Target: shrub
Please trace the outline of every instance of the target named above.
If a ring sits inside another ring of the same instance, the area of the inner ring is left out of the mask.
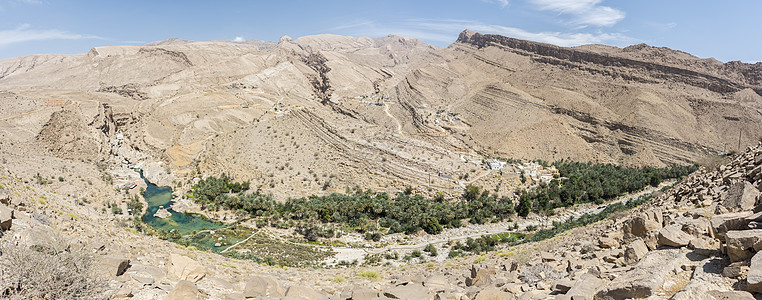
[[[368,270],[363,270],[358,272],[358,276],[361,278],[372,281],[380,280],[381,279],[381,275],[378,273],[374,271]]]
[[[424,251],[429,253],[430,256],[436,256],[438,255],[438,251],[436,247],[434,245],[430,244],[428,244],[424,249]]]
[[[93,299],[100,295],[100,289],[105,284],[94,276],[92,268],[92,259],[85,253],[72,248],[65,247],[65,243],[61,239],[55,238],[47,248],[37,251],[21,246],[13,246],[7,243],[0,244],[0,269],[13,271],[4,273],[6,281],[4,287],[9,287],[4,296],[15,299]]]

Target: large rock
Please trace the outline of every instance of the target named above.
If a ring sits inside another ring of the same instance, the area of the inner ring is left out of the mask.
[[[416,283],[408,283],[410,284],[395,287],[383,291],[383,295],[389,298],[394,299],[430,299],[431,297],[429,294],[428,289],[421,285]]]
[[[379,292],[375,290],[366,288],[355,288],[354,290],[353,288],[351,295],[351,299],[356,300],[370,300],[378,297],[379,296]]]
[[[499,288],[493,287],[488,287],[481,290],[474,298],[474,300],[508,300],[515,299],[515,297],[512,293],[506,292]],[[411,299],[424,299],[422,298],[408,298]]]
[[[762,229],[754,229],[752,230],[728,231],[726,234],[727,253],[731,260],[732,261],[739,261],[748,259],[752,257],[756,251],[762,250]]]
[[[625,263],[629,265],[634,264],[641,260],[647,254],[649,250],[644,241],[638,238],[629,244],[625,250],[624,255],[624,259]]]
[[[285,294],[286,297],[291,297],[296,299],[317,300],[328,300],[328,297],[310,288],[304,286],[300,286],[296,285],[298,286],[293,286],[289,287]]]
[[[108,278],[114,278],[122,275],[129,266],[130,260],[124,257],[108,255],[99,257],[96,261],[95,268],[99,274],[103,277]]]
[[[614,279],[608,286],[597,293],[595,298],[609,299],[647,298],[655,294],[656,291],[660,289],[665,282],[667,277],[675,270],[679,268],[688,261],[686,256],[687,252],[681,249],[664,249],[649,252],[632,270]]]
[[[425,279],[423,283],[423,285],[427,287],[436,291],[439,291],[447,289],[450,285],[447,279],[444,275],[440,274],[433,274]]]
[[[10,194],[7,190],[3,189],[0,189],[0,204],[9,205],[10,203]]]
[[[189,257],[177,254],[170,254],[170,265],[168,271],[168,276],[181,280],[187,280],[195,283],[202,279],[206,274],[204,268],[196,261]]]
[[[256,276],[246,282],[243,295],[247,298],[266,297],[277,297],[284,296],[284,291],[280,285],[276,280],[271,277],[263,276]]]
[[[750,269],[747,275],[747,291],[758,293],[762,293],[762,252],[758,252],[752,257],[750,265]]]
[[[4,205],[0,204],[0,231],[4,231],[10,229],[12,225],[14,214],[14,210]]]
[[[574,299],[592,299],[595,294],[599,291],[599,289],[606,285],[607,281],[603,280],[592,274],[588,273],[581,275],[579,279],[575,280],[573,286],[564,294]]]
[[[476,267],[472,267],[471,274],[472,277],[465,279],[466,286],[484,286],[492,283],[493,281],[492,274],[494,274],[494,270],[486,268],[483,268],[476,270]]]
[[[702,299],[711,300],[724,299],[722,298],[714,298],[710,291],[723,290],[727,289],[727,282],[724,280],[718,280],[717,276],[728,263],[728,259],[719,259],[714,257],[701,260],[694,270],[691,279],[683,289],[674,295],[670,300],[693,300]]]
[[[757,196],[761,193],[752,184],[744,180],[739,182],[734,183],[722,197],[722,206],[733,212],[750,210],[756,205]]]
[[[176,284],[174,290],[170,291],[166,298],[168,300],[184,300],[201,299],[199,290],[194,283],[186,280],[181,280]]]
[[[710,223],[713,235],[722,241],[726,240],[725,239],[725,232],[732,230],[742,230],[746,229],[750,221],[746,218],[752,215],[752,211],[746,211],[742,212],[731,213],[716,215],[710,218]]]
[[[633,218],[626,222],[623,228],[625,238],[632,238],[636,237],[645,238],[650,231],[659,229],[662,227],[663,217],[661,211],[652,211],[645,213],[641,214]]]
[[[682,230],[682,226],[676,224],[674,225],[670,225],[663,228],[659,231],[658,240],[658,244],[667,246],[676,247],[680,247],[688,245],[693,237]]]

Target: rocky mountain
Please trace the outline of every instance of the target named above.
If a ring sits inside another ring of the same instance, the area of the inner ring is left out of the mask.
[[[89,126],[102,104],[117,118],[126,118],[113,128],[124,133],[123,144],[185,179],[192,173],[215,174],[225,172],[243,180],[251,180],[276,195],[291,196],[343,190],[354,185],[392,191],[411,185],[447,192],[464,184],[457,180],[473,170],[472,158],[489,157],[554,160],[570,157],[575,160],[658,166],[691,163],[756,142],[762,129],[762,65],[701,59],[683,52],[639,44],[624,48],[595,45],[567,48],[493,35],[465,31],[447,48],[437,48],[415,39],[395,36],[377,38],[318,35],[293,39],[284,36],[278,43],[256,42],[198,42],[170,39],[141,46],[96,47],[84,55],[33,55],[0,61],[0,86],[3,90],[2,138],[23,143],[51,138],[43,132],[49,123],[62,123],[85,135],[78,142],[94,139],[102,145],[115,137],[79,129]],[[318,174],[319,178],[302,185],[304,173]],[[55,143],[44,142],[41,148],[57,152]],[[98,159],[105,160],[113,150],[104,149]],[[143,158],[119,157],[135,162]]]

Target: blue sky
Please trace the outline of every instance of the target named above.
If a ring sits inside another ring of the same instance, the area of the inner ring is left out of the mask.
[[[0,59],[37,53],[84,53],[94,46],[123,45],[141,45],[151,41],[174,37],[192,40],[221,40],[252,39],[276,41],[284,34],[295,38],[306,35],[326,33],[373,37],[394,34],[415,37],[444,48],[455,40],[459,32],[466,28],[483,33],[491,33],[566,46],[595,43],[619,46],[642,43],[682,50],[703,58],[714,57],[722,61],[740,60],[746,62],[762,61],[762,0],[721,1],[645,0],[632,1],[594,0],[488,0],[432,1],[421,0],[353,1],[69,1],[43,0],[0,0]]]

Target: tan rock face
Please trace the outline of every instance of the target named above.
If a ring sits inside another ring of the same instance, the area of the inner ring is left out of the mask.
[[[168,300],[186,300],[201,299],[199,290],[193,282],[185,280],[182,280],[177,283],[172,291],[170,291],[166,298]]]
[[[630,264],[635,264],[647,254],[649,250],[645,243],[642,239],[637,239],[630,243],[627,247],[624,253],[624,259],[625,263]]]
[[[674,247],[680,247],[688,245],[693,237],[682,230],[682,226],[678,225],[670,225],[659,230],[658,243],[662,245]]]
[[[731,211],[745,211],[750,210],[755,206],[757,198],[760,193],[750,182],[744,180],[733,184],[723,197],[722,204],[724,207]]]
[[[130,260],[124,257],[116,256],[103,256],[99,257],[96,261],[96,268],[100,274],[108,278],[113,278],[122,275],[129,266]]]
[[[762,293],[762,252],[758,252],[751,258],[750,268],[747,277],[747,281],[748,285],[747,290],[748,291],[756,293]]]
[[[13,218],[14,214],[14,210],[4,205],[0,204],[0,231],[9,230],[12,226]]]
[[[284,296],[285,292],[278,282],[274,278],[266,276],[255,276],[246,282],[243,294],[245,298],[268,297],[275,297]]]
[[[177,254],[170,254],[170,263],[168,271],[168,275],[174,278],[182,280],[187,280],[193,282],[197,282],[203,278],[206,274],[205,269],[196,261],[189,257]]]
[[[762,250],[762,229],[754,229],[752,230],[730,231],[726,232],[727,253],[731,260],[732,261],[739,261],[748,259],[752,257],[756,251]]]

